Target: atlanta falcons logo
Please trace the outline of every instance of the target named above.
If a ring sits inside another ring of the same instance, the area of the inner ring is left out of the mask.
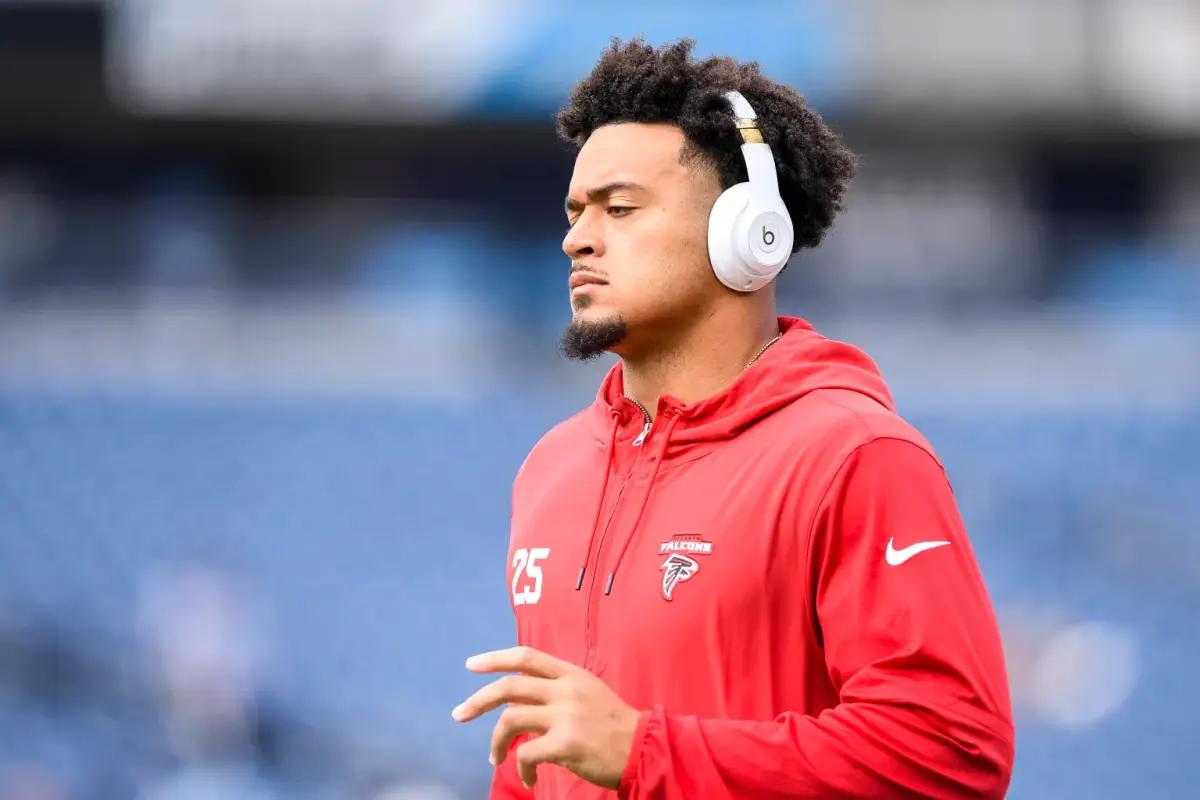
[[[660,568],[664,573],[662,581],[662,593],[666,600],[671,601],[673,592],[677,584],[688,580],[699,570],[699,565],[694,559],[674,552],[663,563]]]

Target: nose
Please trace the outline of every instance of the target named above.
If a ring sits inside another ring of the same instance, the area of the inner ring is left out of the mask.
[[[577,260],[584,256],[598,256],[603,254],[603,244],[597,225],[593,224],[586,210],[569,229],[562,242],[562,248],[565,254],[573,260]]]

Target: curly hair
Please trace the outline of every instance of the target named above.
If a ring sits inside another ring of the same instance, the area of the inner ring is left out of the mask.
[[[614,38],[592,70],[574,88],[568,103],[557,112],[557,127],[560,137],[580,149],[597,127],[617,122],[670,123],[680,127],[687,141],[680,158],[686,163],[696,158],[715,167],[723,190],[748,178],[730,103],[722,96],[729,90],[739,90],[756,110],[760,129],[774,156],[781,194],[795,228],[794,251],[819,244],[842,206],[842,198],[855,169],[856,157],[796,90],[765,78],[756,62],[739,63],[728,57],[692,58],[693,39],[686,39],[656,48],[639,37],[625,43]]]

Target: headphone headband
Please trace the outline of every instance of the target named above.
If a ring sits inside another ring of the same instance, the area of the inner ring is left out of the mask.
[[[743,95],[738,90],[731,90],[724,94],[725,98],[731,103],[735,117],[743,118],[748,120],[757,121],[757,115],[753,108]]]
[[[729,91],[724,95],[733,107],[735,125],[738,130],[744,144],[754,143],[759,144],[765,143],[758,128],[757,116],[753,108],[741,93],[737,91]]]

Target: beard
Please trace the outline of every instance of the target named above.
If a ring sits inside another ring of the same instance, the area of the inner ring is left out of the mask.
[[[627,324],[618,316],[609,319],[592,322],[573,320],[560,337],[559,350],[565,358],[583,361],[594,358],[609,350],[624,339],[628,331]]]

